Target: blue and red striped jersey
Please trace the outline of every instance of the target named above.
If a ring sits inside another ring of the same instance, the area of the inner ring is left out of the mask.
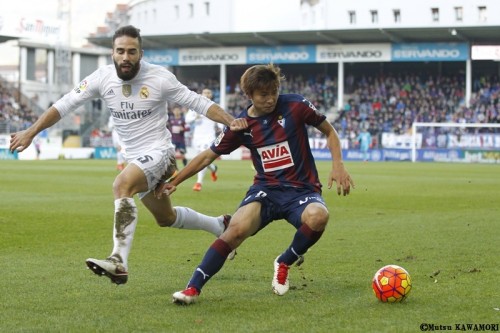
[[[245,131],[232,132],[227,126],[210,147],[218,155],[229,154],[241,146],[247,147],[250,151],[256,174],[254,178],[254,184],[271,187],[280,187],[287,186],[308,188],[321,194],[321,185],[313,156],[309,144],[307,125],[317,127],[327,118],[320,114],[312,104],[302,96],[297,94],[283,94],[278,97],[276,108],[272,113],[259,117],[249,117],[248,108],[240,114],[237,118],[246,118],[249,126]]]
[[[184,117],[176,118],[172,115],[171,117],[170,115],[167,124],[167,126],[171,133],[172,137],[172,141],[175,145],[179,143],[186,145],[185,144],[185,133],[187,130],[187,126]]]

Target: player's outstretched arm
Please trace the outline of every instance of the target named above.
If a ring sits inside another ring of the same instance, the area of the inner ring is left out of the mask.
[[[334,127],[326,120],[317,127],[321,132],[327,136],[327,144],[332,156],[332,168],[329,175],[328,182],[328,189],[332,188],[334,181],[336,184],[337,190],[337,194],[346,196],[350,193],[350,189],[355,187],[354,182],[343,164],[340,140]]]
[[[12,153],[16,150],[19,152],[21,152],[28,148],[35,136],[43,130],[50,127],[59,121],[61,117],[57,109],[53,106],[52,106],[40,116],[37,121],[26,130],[14,133],[11,134],[10,144],[10,148],[9,148]]]
[[[187,179],[195,175],[200,171],[212,163],[219,155],[215,153],[209,148],[197,155],[192,159],[189,162],[184,168],[180,170],[178,174],[171,180],[169,182],[158,185],[155,191],[155,197],[160,198],[163,194],[170,195],[175,191],[177,186]]]
[[[207,111],[206,116],[210,119],[214,121],[225,125],[229,127],[233,131],[239,131],[244,129],[248,127],[246,119],[240,118],[236,119],[231,115],[225,111],[217,104],[212,104]]]
[[[249,127],[246,119],[244,118],[236,118],[231,122],[230,127],[229,125],[230,130],[234,132],[243,130]]]

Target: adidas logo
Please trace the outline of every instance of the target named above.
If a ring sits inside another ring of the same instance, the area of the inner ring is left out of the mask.
[[[106,96],[115,96],[115,94],[113,90],[114,89],[110,89],[106,94]]]

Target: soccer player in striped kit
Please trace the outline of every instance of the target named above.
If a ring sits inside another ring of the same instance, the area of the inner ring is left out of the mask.
[[[180,105],[174,105],[172,109],[172,116],[168,120],[167,126],[170,131],[172,135],[172,143],[175,147],[176,152],[181,160],[182,160],[183,166],[187,166],[186,149],[186,145],[185,132],[189,131],[189,127],[186,123],[184,114]]]
[[[173,293],[173,302],[180,304],[190,304],[196,301],[204,285],[221,269],[230,253],[234,250],[247,238],[257,233],[273,221],[284,219],[296,228],[296,232],[288,248],[275,258],[272,289],[276,295],[284,295],[289,289],[288,273],[292,264],[303,262],[303,255],[321,238],[329,219],[329,212],[322,197],[322,188],[313,156],[309,145],[307,125],[315,127],[325,135],[332,158],[331,170],[326,181],[329,190],[335,181],[338,195],[348,195],[354,183],[343,164],[340,142],[337,132],[324,116],[318,112],[312,104],[302,96],[297,94],[279,94],[280,83],[284,79],[279,68],[271,64],[250,66],[241,77],[240,86],[252,103],[239,117],[247,120],[248,128],[239,132],[232,131],[226,127],[210,148],[193,158],[184,169],[180,171],[176,178],[158,188],[156,194],[173,193],[181,182],[190,177],[209,164],[221,155],[230,153],[242,145],[250,150],[256,173],[253,183],[250,187],[226,230],[208,249],[202,261],[194,272],[185,290]]]

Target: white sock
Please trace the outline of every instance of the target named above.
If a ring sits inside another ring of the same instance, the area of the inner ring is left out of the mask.
[[[205,168],[203,169],[197,173],[197,183],[203,184],[201,183],[203,183],[203,179],[207,170],[207,168]]]
[[[113,234],[114,247],[111,256],[117,257],[122,260],[124,267],[127,268],[128,264],[128,259],[138,219],[138,210],[133,198],[121,198],[114,201],[115,207],[115,212]]]
[[[223,217],[213,217],[201,214],[187,207],[174,207],[177,213],[177,217],[175,222],[170,226],[174,228],[196,230],[204,230],[211,233],[217,237],[221,235],[224,230]]]

